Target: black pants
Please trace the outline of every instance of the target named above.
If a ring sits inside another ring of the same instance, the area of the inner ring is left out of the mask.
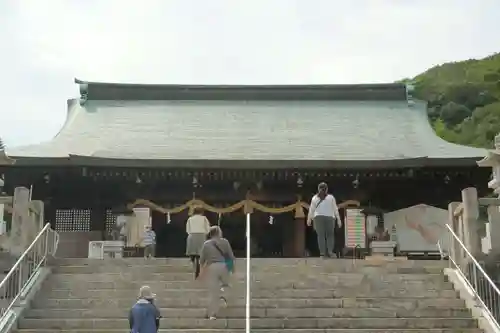
[[[190,255],[190,259],[193,264],[194,270],[194,275],[195,279],[197,279],[200,273],[200,267],[199,256],[192,255],[191,257]]]

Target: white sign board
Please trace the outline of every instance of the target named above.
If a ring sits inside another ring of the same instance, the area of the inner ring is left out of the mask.
[[[365,216],[360,209],[346,209],[345,225],[346,245],[347,248],[354,248],[359,246],[361,248],[366,248],[366,235]]]
[[[444,251],[448,253],[449,245],[449,239],[445,228],[448,218],[448,211],[446,210],[423,204],[419,204],[414,206],[384,214],[384,225],[387,230],[391,231],[393,226],[396,226],[396,238],[400,252],[439,252],[436,242],[440,241],[441,246]]]
[[[142,208],[135,208],[133,209],[136,219],[136,221],[139,221],[139,224],[144,225],[142,226],[151,225],[151,221],[150,214],[151,216],[151,211],[149,208],[145,208],[141,207]]]

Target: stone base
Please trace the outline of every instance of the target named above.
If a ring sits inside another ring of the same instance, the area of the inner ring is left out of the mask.
[[[103,259],[107,257],[114,258],[123,258],[124,241],[94,241],[89,243],[89,248],[88,257],[95,259]]]
[[[408,259],[407,257],[403,256],[396,257],[394,256],[387,256],[380,254],[374,254],[376,255],[367,256],[366,255],[365,260],[370,261],[375,261],[392,262],[397,261],[395,262],[403,261],[407,261]]]
[[[373,241],[370,245],[372,255],[378,255],[393,256],[394,254],[394,250],[397,244],[393,241]]]

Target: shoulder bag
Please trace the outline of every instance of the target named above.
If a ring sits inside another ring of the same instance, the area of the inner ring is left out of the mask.
[[[217,249],[220,254],[224,257],[225,261],[226,262],[224,262],[228,271],[228,272],[232,273],[234,270],[234,260],[225,254],[216,243],[215,241],[212,241],[213,246]]]

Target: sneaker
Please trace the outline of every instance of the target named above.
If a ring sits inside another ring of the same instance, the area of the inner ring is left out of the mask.
[[[216,317],[215,316],[211,316],[210,315],[209,320],[216,320]]]
[[[220,297],[220,299],[223,303],[223,307],[227,307],[228,306],[227,301],[225,297]]]

